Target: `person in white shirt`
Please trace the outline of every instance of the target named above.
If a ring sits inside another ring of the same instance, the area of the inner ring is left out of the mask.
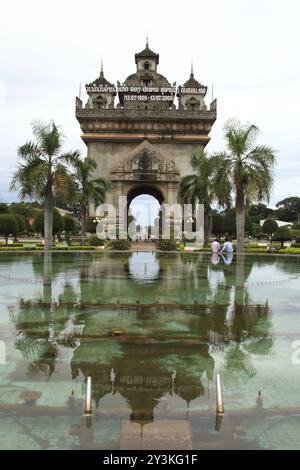
[[[221,253],[225,251],[228,253],[233,253],[233,251],[234,251],[232,242],[227,239],[229,238],[225,238],[225,242],[221,251],[219,252]]]
[[[212,253],[218,253],[220,250],[220,245],[217,239],[213,239],[215,240],[211,243],[211,249]]]

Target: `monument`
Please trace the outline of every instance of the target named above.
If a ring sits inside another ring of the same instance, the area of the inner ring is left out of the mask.
[[[76,117],[80,124],[83,139],[87,146],[87,156],[96,160],[97,166],[94,176],[107,178],[112,184],[112,190],[108,193],[106,202],[118,205],[118,196],[127,196],[128,206],[135,197],[142,194],[152,195],[161,203],[165,202],[171,205],[177,202],[177,191],[179,182],[182,177],[193,172],[190,163],[191,156],[200,146],[205,147],[210,139],[209,134],[217,115],[217,103],[214,99],[208,108],[205,102],[208,88],[197,81],[192,68],[189,79],[182,85],[171,84],[165,77],[158,72],[159,55],[150,49],[147,40],[145,49],[135,55],[136,72],[127,77],[123,83],[112,84],[105,78],[102,63],[100,74],[93,82],[86,85],[88,100],[84,105],[80,98],[76,97]],[[95,208],[91,207],[90,212],[93,217]]]

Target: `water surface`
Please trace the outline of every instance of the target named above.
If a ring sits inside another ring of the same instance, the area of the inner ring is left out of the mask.
[[[295,341],[300,341],[300,266],[298,257],[262,256],[236,256],[232,259],[190,254],[168,254],[148,253],[119,254],[55,253],[45,257],[41,254],[0,254],[0,337],[2,349],[0,372],[0,449],[126,449],[130,448],[175,449],[244,449],[300,449],[300,366]],[[218,371],[221,375],[226,415],[216,421],[215,406],[215,376]],[[92,377],[93,414],[91,419],[84,415],[85,381],[88,376]]]

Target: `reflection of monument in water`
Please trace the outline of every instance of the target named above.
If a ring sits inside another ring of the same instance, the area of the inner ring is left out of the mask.
[[[117,277],[117,285],[127,289],[126,279],[130,278],[131,285],[144,289],[139,283],[138,276],[144,276],[144,272],[130,265],[130,261],[127,256],[111,258],[109,263],[102,262],[107,258],[96,258],[91,262],[81,263],[80,269],[81,291],[81,302],[77,305],[77,295],[66,285],[57,303],[50,303],[47,291],[43,302],[20,302],[18,309],[12,318],[20,335],[16,344],[26,359],[32,375],[50,376],[56,368],[57,353],[61,344],[74,351],[70,364],[73,378],[78,377],[80,372],[86,377],[91,375],[93,399],[99,404],[105,396],[123,397],[130,408],[131,420],[143,424],[152,421],[157,410],[167,416],[169,402],[174,398],[185,400],[187,409],[190,402],[201,397],[206,397],[206,382],[213,380],[215,370],[214,355],[215,351],[225,354],[227,368],[230,372],[237,368],[247,372],[249,358],[244,354],[259,342],[260,354],[268,354],[272,345],[270,333],[270,311],[267,305],[253,305],[242,280],[247,280],[251,269],[251,264],[243,264],[244,259],[240,258],[229,266],[213,265],[213,269],[224,273],[216,284],[210,285],[209,270],[204,257],[172,257],[172,263],[166,263],[165,258],[153,254],[153,268],[149,269],[154,279],[158,271],[162,284],[165,276],[171,279],[170,270],[179,279],[185,274],[187,283],[195,279],[201,280],[200,289],[207,289],[207,297],[210,301],[205,304],[167,305],[162,304],[152,307],[145,305],[137,305],[126,308],[116,307],[106,308],[100,303],[88,303],[89,296],[86,291],[86,284],[90,284],[93,291],[101,290],[103,277],[110,279],[110,293],[115,286],[112,282]],[[112,329],[121,325],[124,335],[112,337]],[[243,355],[238,356],[238,364],[234,355],[240,344],[245,345]],[[69,329],[69,336],[64,335],[66,324]],[[45,335],[36,335],[40,327]],[[235,284],[236,276],[239,280],[238,289]],[[35,351],[39,361],[34,361]],[[30,356],[26,349],[30,345]],[[109,282],[106,287],[109,295]],[[153,288],[150,282],[149,289]]]
[[[73,379],[81,371],[84,376],[91,376],[93,381],[93,397],[97,403],[107,394],[111,392],[111,372],[113,368],[115,374],[114,387],[114,393],[119,393],[125,398],[131,410],[131,419],[138,422],[153,421],[154,409],[165,395],[176,395],[188,403],[204,394],[205,390],[200,380],[204,374],[212,381],[213,375],[214,362],[209,353],[209,344],[201,344],[197,341],[171,339],[160,342],[150,335],[138,338],[119,339],[109,340],[120,343],[120,349],[116,348],[116,357],[112,357],[109,363],[101,365],[99,356],[91,361],[90,346],[90,341],[84,339],[85,330],[79,347],[74,353],[71,364]],[[176,379],[172,381],[174,370],[176,370]]]
[[[79,347],[74,352],[71,364],[73,378],[77,377],[80,371],[85,377],[91,376],[93,381],[93,398],[98,404],[103,397],[112,393],[111,382],[111,369],[115,373],[113,392],[125,398],[131,410],[131,420],[144,424],[153,420],[155,408],[166,399],[166,406],[170,397],[176,396],[186,401],[187,409],[190,402],[207,394],[207,387],[214,376],[214,353],[224,351],[228,346],[237,345],[245,339],[249,348],[258,340],[265,346],[264,354],[267,354],[271,346],[268,332],[257,337],[257,325],[264,321],[268,324],[269,309],[265,306],[244,306],[243,310],[239,307],[234,308],[231,322],[226,324],[226,308],[222,305],[210,305],[205,307],[200,306],[189,312],[159,311],[151,311],[142,307],[135,312],[134,321],[147,322],[143,333],[137,334],[124,333],[123,337],[91,339],[91,334],[94,330],[92,317],[87,318]],[[239,367],[245,370],[248,366],[248,357],[239,357]],[[173,326],[175,322],[182,327],[181,332],[174,332]],[[230,367],[231,356],[228,356],[228,367]],[[176,374],[173,380],[175,370]]]
[[[128,272],[131,278],[139,282],[145,282],[157,280],[159,278],[160,270],[160,264],[157,258],[150,253],[142,252],[133,253],[129,259],[128,266]]]

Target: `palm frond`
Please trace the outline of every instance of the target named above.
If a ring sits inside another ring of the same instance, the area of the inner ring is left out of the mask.
[[[47,184],[47,180],[49,176],[49,169],[47,164],[36,159],[32,159],[32,160],[23,164],[19,164],[17,169],[12,178],[10,186],[10,190],[19,190],[19,194],[21,199],[25,199],[26,197],[33,198],[33,197],[42,198],[45,193],[45,189]]]
[[[214,169],[213,173],[212,182],[216,198],[220,207],[230,207],[232,202],[232,170],[233,163],[229,155],[225,152],[217,152],[212,155],[211,160]]]
[[[79,163],[82,163],[82,161],[80,157],[80,151],[78,150],[74,150],[76,151],[65,152],[67,153],[62,153],[59,157],[59,161],[66,164],[74,167],[75,169]]]
[[[237,157],[240,157],[247,152],[249,152],[253,146],[256,139],[259,133],[259,129],[256,125],[250,124],[242,125],[240,121],[236,120],[228,120],[224,127],[225,135],[227,142],[228,149]]]
[[[23,145],[18,147],[17,152],[18,156],[23,159],[26,160],[30,160],[37,159],[41,160],[42,152],[40,148],[36,143],[32,141],[28,141]]]
[[[52,120],[48,125],[40,121],[34,121],[32,124],[32,129],[38,145],[43,152],[45,156],[50,157],[50,159],[54,156],[58,154],[62,146],[63,142],[63,135],[58,126],[56,126]]]
[[[110,190],[111,186],[111,183],[107,180],[103,178],[99,178],[92,181],[92,190],[90,195],[90,199],[97,205],[98,204],[104,203],[106,195],[106,193]]]
[[[274,149],[268,146],[263,145],[259,145],[252,149],[250,153],[247,156],[247,160],[254,161],[267,164],[270,167],[274,167],[277,161],[277,156],[276,158],[277,151]]]

